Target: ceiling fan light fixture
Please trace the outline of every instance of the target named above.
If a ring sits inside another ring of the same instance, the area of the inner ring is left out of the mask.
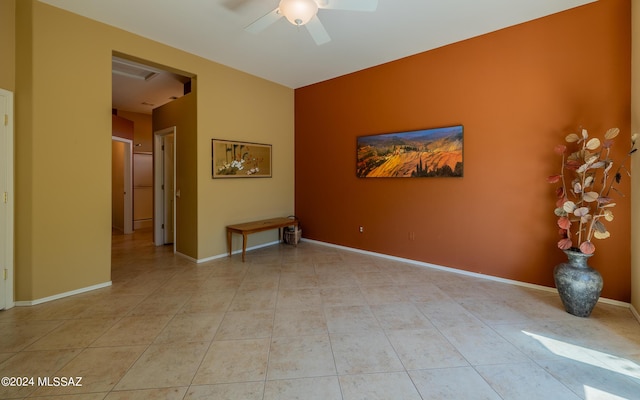
[[[281,0],[279,4],[279,10],[282,15],[285,16],[288,21],[295,25],[300,26],[305,24],[317,14],[318,9],[318,5],[315,0]]]

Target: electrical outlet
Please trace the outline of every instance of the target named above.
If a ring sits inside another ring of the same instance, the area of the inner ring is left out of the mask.
[[[415,239],[415,232],[409,232],[409,240],[414,241]]]
[[[359,232],[362,233],[363,233],[364,230],[363,226],[359,226]]]

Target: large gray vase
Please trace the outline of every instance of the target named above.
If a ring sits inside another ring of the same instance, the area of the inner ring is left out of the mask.
[[[593,254],[585,254],[578,251],[566,250],[564,251],[569,261],[557,265],[554,270],[554,274],[555,284],[566,311],[573,315],[581,317],[589,317],[599,298],[603,285],[603,280],[600,273],[587,264],[588,259]]]

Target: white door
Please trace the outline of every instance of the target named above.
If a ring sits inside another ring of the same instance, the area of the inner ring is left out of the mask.
[[[13,186],[13,160],[14,156],[13,137],[13,93],[0,88],[0,309],[5,309],[13,307],[13,250],[14,234],[13,229],[14,225]]]
[[[116,140],[112,140],[112,213],[112,228],[123,233],[124,233],[124,221],[125,223],[124,212],[125,205],[124,198],[125,187],[124,178],[124,143]]]
[[[164,244],[169,244],[174,243],[174,201],[175,197],[174,182],[174,134],[171,134],[163,136],[163,180],[164,196],[163,209],[164,239]]]
[[[132,167],[132,152],[133,142],[130,140],[112,136],[112,226],[126,234],[133,234],[133,200]]]
[[[176,198],[180,196],[179,189],[175,187],[175,180],[176,127],[171,127],[154,132],[153,173],[154,210],[153,214],[154,226],[154,242],[156,246],[173,243],[174,252],[176,248],[176,233],[175,229],[176,213],[176,206],[175,202]]]

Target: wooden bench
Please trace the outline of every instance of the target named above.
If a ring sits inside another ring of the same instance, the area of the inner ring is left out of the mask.
[[[229,255],[230,258],[232,254],[232,233],[237,233],[243,235],[242,250],[242,261],[245,261],[247,238],[249,234],[275,229],[279,229],[279,240],[282,240],[282,235],[281,228],[291,226],[298,227],[298,220],[296,219],[280,217],[281,218],[275,218],[238,224],[230,225],[226,227],[227,231],[227,240]]]

